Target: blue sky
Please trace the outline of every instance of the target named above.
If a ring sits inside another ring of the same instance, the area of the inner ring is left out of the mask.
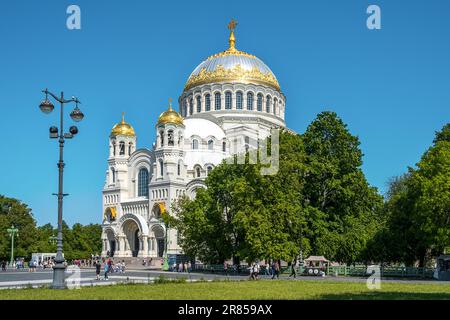
[[[190,73],[204,58],[227,48],[228,31],[226,27],[231,17],[240,22],[236,32],[237,48],[255,54],[265,62],[275,73],[287,98],[287,126],[301,133],[320,111],[333,110],[348,124],[349,130],[360,138],[364,157],[363,169],[369,182],[383,192],[390,177],[401,174],[410,166],[414,165],[431,143],[435,132],[450,120],[450,40],[449,1],[316,0],[312,1],[115,1],[87,0],[29,1],[3,1],[0,5],[0,76],[2,145],[0,149],[0,194],[21,199],[31,207],[39,224],[56,223],[57,201],[50,193],[57,192],[57,141],[48,139],[48,127],[57,123],[57,114],[43,115],[37,106],[43,97],[40,91],[46,87],[55,92],[64,91],[67,96],[76,95],[82,102],[81,108],[87,117],[78,125],[80,134],[66,144],[65,192],[71,195],[65,199],[64,218],[68,223],[101,223],[101,192],[105,178],[108,138],[112,126],[120,120],[122,110],[126,112],[126,119],[137,131],[139,147],[150,147],[155,136],[154,127],[158,115],[166,108],[168,97],[178,98]],[[366,9],[371,4],[380,5],[382,14],[382,29],[374,32],[366,28]],[[67,30],[66,25],[66,9],[71,3],[81,7],[81,30]]]

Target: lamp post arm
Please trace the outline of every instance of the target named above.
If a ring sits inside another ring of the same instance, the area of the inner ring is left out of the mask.
[[[64,103],[74,102],[80,104],[82,103],[75,97],[67,100],[63,98],[63,94],[61,94],[61,97],[59,97],[54,94],[46,89],[44,90],[42,90],[42,92],[51,96],[57,101],[63,104]]]

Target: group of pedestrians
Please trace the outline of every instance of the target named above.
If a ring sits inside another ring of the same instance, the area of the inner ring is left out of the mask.
[[[19,270],[21,269],[25,269],[25,263],[24,259],[17,259],[17,261],[13,261],[12,265],[10,267],[13,269]],[[36,260],[30,260],[28,263],[28,272],[34,272],[37,267],[39,266]],[[0,263],[2,271],[7,271],[8,265],[8,263],[4,260],[0,262]]]
[[[251,280],[258,280],[260,272],[264,272],[264,274],[272,279],[279,279],[280,274],[281,270],[281,265],[280,260],[275,260],[270,264],[266,263],[262,268],[258,262],[253,262],[248,268]],[[297,262],[295,259],[291,264],[291,272],[289,277],[297,278]],[[227,273],[227,266],[224,262],[224,269],[226,275]]]
[[[177,272],[186,272],[190,273],[192,271],[192,267],[191,262],[184,262],[178,263],[174,262],[172,266],[170,267],[170,271]]]
[[[109,256],[107,259],[103,258],[102,260],[98,259],[99,260],[94,261],[94,266],[96,270],[96,279],[100,281],[100,275],[102,268],[102,264],[103,266],[104,278],[102,279],[107,280],[108,280],[108,274],[115,272],[120,273],[125,273],[125,269],[126,265],[124,260],[117,262],[119,263],[114,263]]]

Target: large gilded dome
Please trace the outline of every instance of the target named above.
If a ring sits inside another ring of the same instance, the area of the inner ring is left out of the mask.
[[[234,29],[236,24],[233,20],[228,26],[231,32],[229,39],[229,49],[209,57],[194,69],[185,85],[184,90],[188,90],[196,86],[210,83],[225,82],[252,83],[266,85],[280,91],[280,86],[275,76],[268,66],[261,60],[255,56],[245,52],[235,49],[235,42]]]

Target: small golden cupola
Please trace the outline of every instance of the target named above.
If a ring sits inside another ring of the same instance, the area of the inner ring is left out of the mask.
[[[122,120],[121,122],[116,124],[112,129],[111,134],[111,136],[115,136],[122,135],[126,136],[135,137],[135,132],[132,126],[124,121],[124,113],[122,113]]]
[[[157,124],[158,125],[171,123],[179,125],[183,125],[183,119],[181,115],[176,111],[172,109],[172,100],[173,99],[169,98],[169,106],[167,110],[161,113],[158,119]]]

